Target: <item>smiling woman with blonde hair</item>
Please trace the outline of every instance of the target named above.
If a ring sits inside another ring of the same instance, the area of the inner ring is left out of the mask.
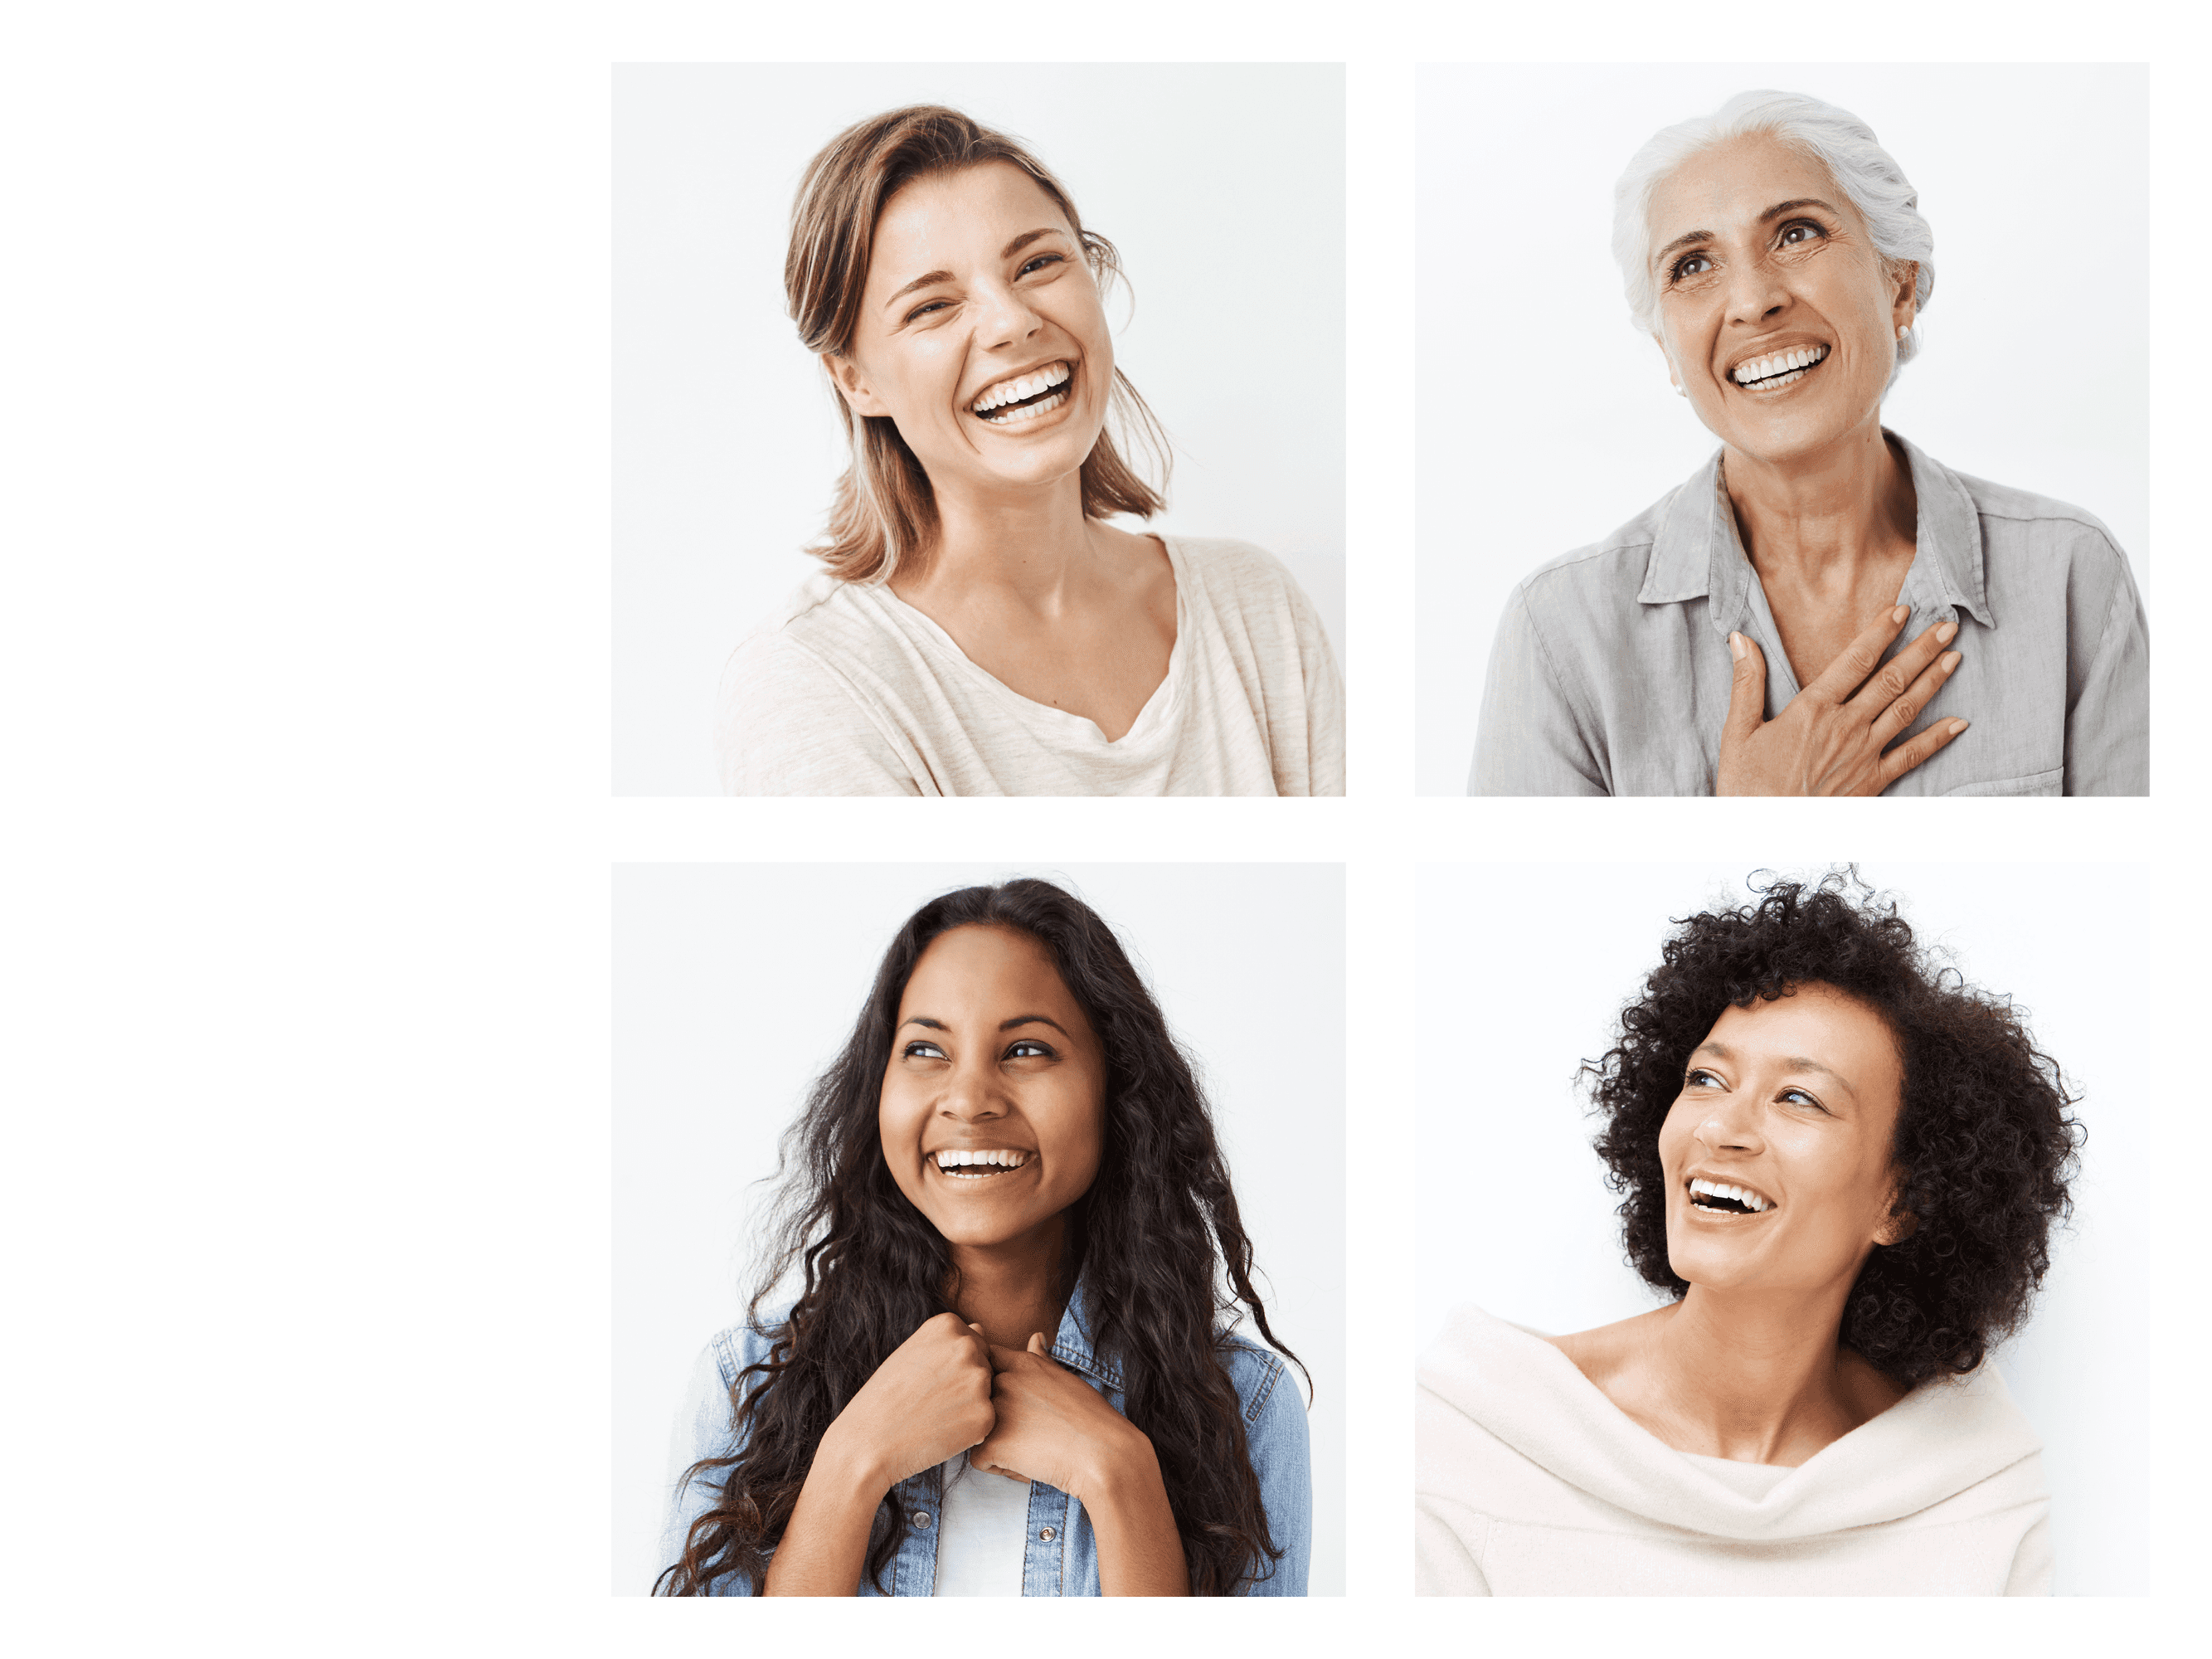
[[[1863,121],[1803,94],[1758,90],[1653,137],[1616,185],[1613,242],[1635,326],[1656,343],[1671,383],[1722,446],[1705,469],[1610,536],[1540,568],[1512,592],[1490,659],[1469,792],[1486,794],[2142,794],[2148,792],[2148,628],[2125,556],[2101,523],[2079,508],[1954,472],[1882,425],[1881,403],[1899,372],[1920,354],[1919,319],[1935,293],[1934,239],[1912,185]]]
[[[1115,365],[1101,292],[1120,272],[1113,245],[1084,226],[1061,184],[1019,143],[943,106],[912,106],[863,121],[836,137],[809,166],[794,206],[785,289],[803,343],[823,361],[852,449],[818,554],[825,567],[734,653],[724,677],[717,742],[724,787],[732,793],[793,794],[1325,794],[1343,793],[1342,690],[1327,637],[1305,594],[1271,555],[1242,542],[1132,533],[1107,521],[1115,514],[1152,517],[1164,499],[1121,453],[1109,424],[1165,462],[1164,435]]]
[[[1422,1594],[2049,1594],[2054,1565],[2039,1443],[1989,1357],[2024,1321],[2049,1267],[2051,1227],[2068,1215],[2081,1128],[2057,1064],[2037,1048],[2019,1009],[1930,962],[1893,903],[1856,886],[1847,871],[1814,884],[1772,880],[1754,903],[1680,921],[1601,1060],[1585,1066],[1629,1262],[1666,1303],[1652,1311],[1572,1335],[1550,1337],[1465,1308],[1422,1359],[1417,1399],[1417,1584]]]

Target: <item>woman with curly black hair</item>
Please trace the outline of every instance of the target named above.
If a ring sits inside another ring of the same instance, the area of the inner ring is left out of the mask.
[[[1547,1338],[1467,1309],[1424,1358],[1418,1404],[1418,1576],[1423,1593],[2048,1593],[2052,1565],[2039,1444],[1986,1356],[2024,1317],[2047,1267],[2050,1225],[2069,1213],[2067,1186],[2080,1133],[2063,1083],[2010,1005],[1931,966],[1895,908],[1837,874],[1815,885],[1774,881],[1755,904],[1682,921],[1602,1060],[1585,1066],[1631,1264],[1670,1301],[1650,1313],[1569,1337]]]
[[[1277,1352],[1231,1333],[1224,1319],[1241,1309],[1278,1349],[1251,1279],[1252,1254],[1202,1094],[1141,978],[1097,913],[1048,882],[1020,880],[949,893],[917,910],[890,944],[854,1031],[790,1133],[780,1243],[742,1325],[709,1344],[690,1418],[693,1455],[672,1498],[658,1591],[665,1594],[1304,1594],[1311,1502],[1304,1404]],[[763,1304],[794,1266],[802,1274],[797,1302],[771,1312]]]

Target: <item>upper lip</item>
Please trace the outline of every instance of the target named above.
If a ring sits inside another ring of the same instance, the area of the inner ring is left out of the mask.
[[[1068,368],[1071,380],[1076,366],[1076,359],[1066,354],[1056,354],[1023,368],[995,375],[967,395],[962,406],[971,410],[975,404],[994,388],[1057,364],[1065,364]]]
[[[1686,1193],[1689,1192],[1692,1182],[1703,1180],[1747,1192],[1764,1200],[1770,1208],[1778,1207],[1777,1201],[1762,1188],[1746,1180],[1738,1173],[1705,1168],[1689,1171],[1683,1179],[1683,1187]]]
[[[1813,337],[1784,335],[1746,349],[1728,361],[1723,370],[1723,380],[1735,385],[1735,371],[1747,363],[1801,347],[1819,349],[1825,354],[1832,350],[1832,343]]]

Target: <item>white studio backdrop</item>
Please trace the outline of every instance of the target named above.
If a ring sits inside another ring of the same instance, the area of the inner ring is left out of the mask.
[[[1884,422],[1952,469],[2084,507],[2113,532],[2148,600],[2148,77],[2142,64],[1832,65],[1424,65],[1418,76],[1417,791],[1464,793],[1491,643],[1511,586],[1549,559],[1603,538],[1693,473],[1718,444],[1670,386],[1658,349],[1632,325],[1611,245],[1613,185],[1637,149],[1664,125],[1711,112],[1738,91],[1762,87],[1802,92],[1848,109],[1869,124],[1913,183],[1934,236],[1936,283],[1918,325],[1923,349],[1889,392]]]
[[[1577,1066],[1613,1046],[1620,1008],[1639,994],[1675,918],[1753,902],[1745,866],[1659,864],[1423,866],[1419,1018],[1431,1039],[1422,1050],[1417,1344],[1425,1347],[1455,1307],[1468,1304],[1553,1335],[1591,1328],[1662,1304],[1624,1261],[1614,1196],[1606,1189]],[[1942,945],[1971,984],[2015,998],[2039,1047],[2060,1063],[2087,1130],[2071,1224],[2054,1234],[2051,1269],[2028,1324],[1996,1357],[2009,1389],[2039,1435],[2053,1499],[2059,1594],[2148,1593],[2148,1237],[2145,1194],[2160,1131],[2149,1084],[2142,984],[2120,969],[2148,961],[2149,932],[2140,902],[2149,866],[2130,864],[2051,866],[1876,863],[1860,866],[1863,879],[1897,897],[1920,943]],[[1775,873],[1817,879],[1826,867],[1781,866]]]
[[[741,1320],[781,1135],[798,1114],[809,1085],[843,1046],[892,934],[921,902],[950,889],[1029,874],[1057,882],[1099,910],[1144,975],[1206,1088],[1261,1274],[1255,1279],[1273,1328],[1311,1371],[1314,1540],[1310,1594],[1343,1593],[1346,1491],[1344,1131],[1345,886],[1340,865],[962,866],[848,865],[616,866],[614,888],[613,1327],[614,1591],[642,1595],[664,1562],[655,1560],[673,1421],[693,1362],[710,1335]]]
[[[819,564],[800,550],[818,536],[848,453],[824,375],[787,319],[782,277],[792,198],[807,161],[850,123],[904,104],[944,102],[1024,142],[1066,185],[1085,223],[1119,248],[1127,283],[1107,297],[1117,362],[1168,430],[1176,455],[1167,511],[1144,528],[1251,540],[1279,556],[1314,602],[1340,657],[1345,657],[1345,100],[1340,64],[1003,64],[618,66],[614,76],[613,255],[614,790],[620,794],[713,794],[714,690],[728,653]]]

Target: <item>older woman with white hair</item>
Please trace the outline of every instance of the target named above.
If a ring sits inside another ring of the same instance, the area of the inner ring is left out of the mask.
[[[2102,523],[2078,507],[1956,473],[1881,425],[1881,399],[1919,346],[1916,325],[1934,290],[1933,239],[1911,185],[1864,122],[1803,94],[1757,90],[1656,135],[1636,155],[1616,187],[1614,241],[1635,325],[1659,346],[1671,381],[1722,447],[1701,471],[1610,536],[1541,567],[1511,594],[1490,661],[1469,793],[1482,794],[2141,794],[2148,793],[2148,645],[2143,607],[2123,553]]]

